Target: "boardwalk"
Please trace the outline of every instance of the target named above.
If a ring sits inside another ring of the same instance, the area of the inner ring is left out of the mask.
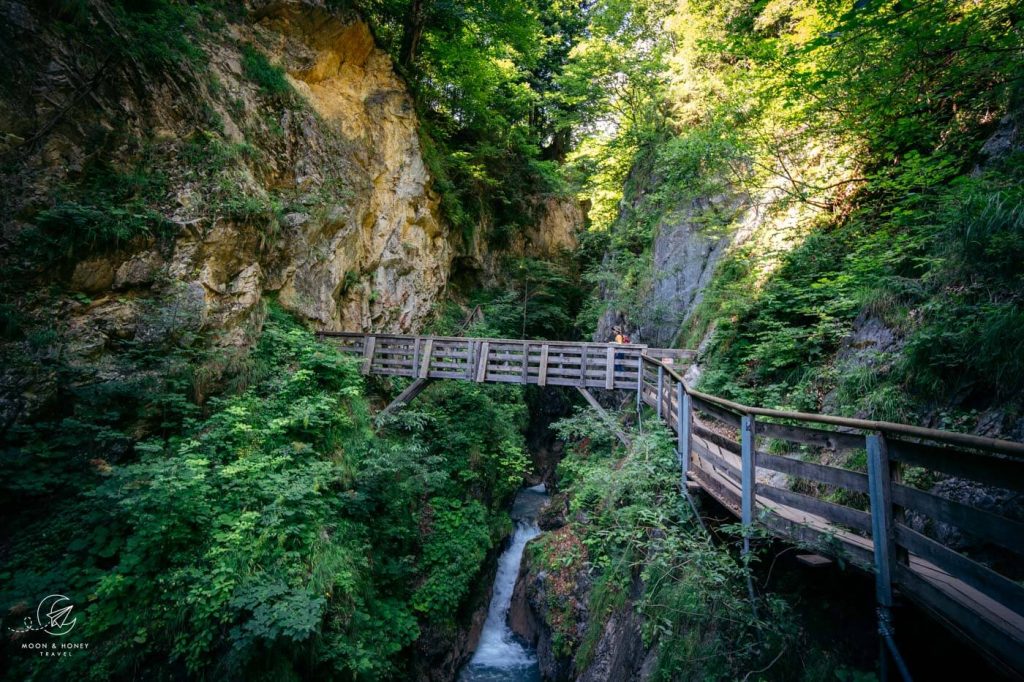
[[[362,358],[363,373],[411,377],[414,381],[397,403],[408,401],[431,380],[444,379],[575,387],[580,390],[617,389],[636,391],[637,405],[648,404],[676,436],[685,492],[687,481],[696,484],[738,516],[748,528],[758,523],[779,537],[826,554],[841,557],[874,573],[882,630],[886,629],[895,593],[908,597],[973,645],[1009,676],[1024,680],[1024,589],[1019,582],[1024,550],[1024,523],[905,483],[904,474],[913,470],[915,480],[926,480],[932,472],[1015,494],[1024,493],[1024,444],[906,425],[749,407],[689,389],[679,373],[692,357],[692,352],[627,345],[521,340],[324,333],[321,337]],[[952,527],[995,550],[986,564],[938,541],[931,529]],[[867,471],[824,465],[818,461],[846,462],[853,453],[867,453]]]

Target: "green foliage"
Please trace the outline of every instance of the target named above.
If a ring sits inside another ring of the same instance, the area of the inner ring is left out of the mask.
[[[468,242],[479,225],[488,227],[487,234],[499,245],[536,218],[534,196],[567,192],[554,163],[567,153],[576,107],[559,98],[559,78],[586,23],[583,7],[555,0],[474,1],[466,3],[436,2],[423,3],[410,0],[367,0],[355,3],[373,25],[375,34],[391,53],[413,89],[421,115],[424,155],[442,199],[442,210]]]
[[[590,320],[610,306],[640,325],[661,322],[661,311],[650,304],[651,244],[661,224],[691,223],[713,239],[750,223],[751,213],[735,210],[753,198],[761,226],[721,262],[701,302],[678,335],[681,345],[698,348],[707,337],[703,388],[751,403],[817,410],[828,408],[880,418],[910,419],[915,409],[953,397],[970,409],[994,400],[1015,403],[1024,379],[1020,339],[1010,331],[1022,323],[1020,158],[989,158],[982,145],[1002,115],[1020,111],[1020,17],[1011,1],[993,0],[975,5],[939,1],[910,6],[889,1],[856,6],[811,2],[681,2],[662,23],[674,42],[663,50],[663,78],[655,96],[666,117],[629,147],[617,139],[603,147],[618,160],[581,165],[598,202],[607,201],[599,220],[613,232],[605,241],[609,256],[593,263],[586,279],[602,292],[603,303],[584,309]],[[892,332],[893,342],[872,358],[854,348],[837,355],[852,331],[879,323]],[[624,202],[609,188],[624,186]],[[583,141],[580,160],[594,143]]]
[[[88,165],[82,174],[82,181],[76,185],[68,184],[59,189],[54,204],[35,214],[35,227],[20,233],[17,245],[20,252],[35,264],[44,266],[73,262],[91,254],[107,252],[121,248],[138,239],[171,237],[176,227],[162,216],[156,207],[166,191],[166,179],[161,173],[152,171],[142,164],[125,170],[110,167],[101,163]]]
[[[199,66],[205,61],[206,56],[195,38],[221,26],[218,10],[232,5],[214,0],[195,2],[178,2],[174,0],[115,0],[102,6],[83,0],[47,0],[52,12],[68,34],[80,36],[84,34],[101,43],[110,59],[125,59],[154,70],[190,65]]]
[[[969,400],[1012,399],[1024,385],[1019,329],[1024,282],[1020,279],[1018,249],[1024,210],[1012,159],[1005,166],[946,185],[922,188],[914,198],[900,200],[881,227],[867,210],[851,217],[844,225],[812,234],[802,245],[785,255],[780,266],[753,297],[755,273],[748,267],[750,252],[737,249],[722,266],[693,320],[684,343],[697,343],[713,319],[715,328],[704,387],[743,399],[817,409],[821,389],[838,382],[840,406],[882,419],[908,419],[913,408],[904,398],[908,389],[919,403],[955,394]],[[905,338],[905,347],[898,356],[888,353],[831,368],[831,360],[842,339],[853,330],[857,316],[878,318]]]
[[[471,582],[477,575],[491,545],[487,521],[487,510],[479,502],[473,501],[465,505],[456,500],[436,498],[431,502],[432,532],[423,549],[423,562],[427,577],[414,594],[412,602],[416,610],[430,615],[433,619],[441,621],[448,619],[456,611],[468,592]]]
[[[263,94],[270,97],[283,98],[291,93],[291,87],[286,78],[283,69],[270,63],[264,54],[249,44],[242,47],[242,66],[244,74],[251,80],[258,85]]]
[[[483,317],[483,325],[469,331],[472,335],[505,338],[525,338],[560,339],[575,338],[579,335],[573,321],[584,298],[576,274],[566,262],[559,263],[530,258],[507,259],[503,265],[510,285],[497,289],[488,288],[474,289],[469,294],[467,303],[471,306],[479,306]],[[456,309],[447,320],[442,320],[439,333],[456,333],[459,323],[460,310]]]
[[[486,554],[508,526],[501,509],[520,484],[527,461],[520,431],[526,415],[519,389],[456,383],[419,401],[386,430],[373,434],[359,362],[318,341],[272,304],[258,346],[234,370],[236,388],[194,403],[190,383],[214,357],[170,301],[155,302],[148,324],[170,326],[127,352],[140,364],[132,379],[98,379],[74,392],[65,415],[24,426],[0,459],[4,482],[5,522],[11,542],[1,601],[9,607],[59,587],[79,605],[78,638],[108,643],[93,656],[70,661],[77,674],[92,680],[136,674],[157,678],[181,674],[239,679],[284,679],[337,676],[374,678],[401,677],[404,653],[425,626],[450,631],[475,585]],[[14,665],[24,679],[41,670],[24,657]],[[59,507],[62,520],[55,532],[39,533],[55,524],[52,511]],[[72,382],[72,367],[60,380]]]
[[[142,60],[151,66],[164,68],[185,62],[201,65],[206,56],[190,37],[199,34],[204,26],[212,26],[215,22],[212,13],[212,5],[204,3],[181,3],[170,0],[136,0],[122,2],[123,9],[120,13],[131,37],[126,44],[126,50],[131,56]]]
[[[584,411],[554,426],[573,445],[559,467],[559,478],[569,495],[573,520],[566,529],[542,537],[534,553],[540,569],[556,577],[562,554],[547,550],[562,549],[567,530],[579,538],[594,578],[587,605],[587,629],[580,637],[571,626],[558,633],[579,667],[586,668],[608,617],[629,603],[643,616],[643,640],[659,652],[652,679],[738,679],[751,670],[771,670],[770,679],[828,679],[835,661],[822,662],[795,652],[807,644],[785,595],[769,593],[758,596],[758,616],[754,617],[748,597],[745,567],[730,547],[716,544],[697,526],[679,490],[678,466],[671,435],[652,418],[653,431],[632,433],[633,445],[623,454],[601,418]],[[548,597],[556,626],[565,622],[557,616],[565,595],[561,592]],[[559,586],[558,578],[546,581],[552,591]],[[734,529],[722,528],[727,538]]]

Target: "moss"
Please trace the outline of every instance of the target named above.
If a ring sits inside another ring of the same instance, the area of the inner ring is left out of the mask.
[[[587,550],[570,525],[548,533],[529,546],[533,565],[545,572],[544,586],[546,601],[545,621],[552,628],[552,645],[557,656],[569,656],[577,649],[581,634],[576,627],[583,609],[576,596],[578,589],[577,581],[585,567],[588,557]]]

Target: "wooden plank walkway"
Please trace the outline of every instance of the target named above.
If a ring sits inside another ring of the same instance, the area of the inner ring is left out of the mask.
[[[443,379],[637,391],[637,405],[648,404],[676,436],[683,474],[739,517],[746,528],[760,523],[776,536],[832,557],[840,557],[876,574],[876,597],[886,628],[894,590],[911,599],[987,656],[1003,673],[1024,680],[1024,587],[1018,581],[1024,549],[1024,523],[905,484],[903,468],[913,466],[1017,493],[1024,492],[1024,444],[906,425],[749,407],[696,391],[686,386],[679,371],[693,358],[694,352],[629,345],[553,341],[322,333],[321,337],[362,358],[363,373],[413,378],[418,391],[428,380]],[[986,565],[927,535],[907,521],[907,514],[955,527],[1006,556],[999,565]],[[867,451],[867,472],[823,465],[818,461],[843,461],[854,453]],[[797,491],[817,488],[817,496]]]

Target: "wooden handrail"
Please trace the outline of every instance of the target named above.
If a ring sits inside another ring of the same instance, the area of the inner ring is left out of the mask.
[[[321,337],[350,338],[359,338],[371,336],[389,338],[414,340],[418,338],[430,338],[436,341],[487,341],[492,344],[497,343],[522,344],[524,339],[491,338],[485,337],[472,337],[430,336],[399,334],[374,334],[355,332],[341,332],[319,331],[315,333]],[[610,346],[620,347],[629,350],[638,350],[642,351],[650,347],[643,344],[622,344],[610,342],[585,342],[527,339],[531,343],[544,343],[550,346],[593,347],[604,348]]]
[[[693,396],[741,414],[806,421],[859,429],[867,431],[878,431],[960,445],[1015,456],[1024,456],[1024,443],[1017,442],[890,422],[762,408],[748,406],[716,396],[698,391],[688,386],[684,378],[669,365],[644,353],[642,360],[665,369],[675,380],[682,383],[686,392]]]
[[[1014,457],[1024,457],[1024,443],[898,423],[749,406],[691,388],[674,366],[650,354],[664,349],[653,349],[643,344],[625,344],[592,342],[552,341],[544,340],[544,345],[557,348],[581,348],[620,349],[635,359],[637,353],[642,362],[661,369],[670,379],[683,384],[685,393],[738,414],[785,420],[793,420],[823,424],[872,432],[882,432],[890,435],[920,439],[961,446]],[[476,338],[441,336],[423,336],[399,334],[368,334],[356,332],[341,332],[319,331],[317,336],[331,338],[365,338],[372,337],[413,341],[426,338],[444,342],[487,342],[492,345],[497,344],[521,345],[523,339]]]

